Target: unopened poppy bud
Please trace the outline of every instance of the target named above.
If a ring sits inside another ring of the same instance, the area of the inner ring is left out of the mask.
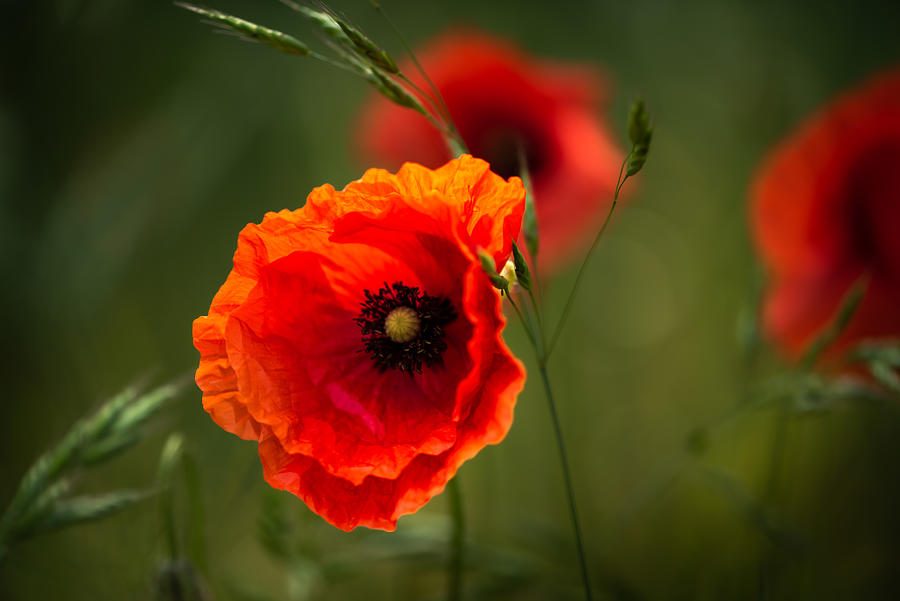
[[[512,245],[514,272],[518,281],[523,288],[530,291],[532,286],[532,281],[529,267],[525,258],[521,253],[515,241],[513,241]]]
[[[509,290],[509,281],[504,277],[497,273],[494,260],[489,253],[483,249],[479,248],[477,252],[482,268],[488,276],[494,287],[508,294]]]

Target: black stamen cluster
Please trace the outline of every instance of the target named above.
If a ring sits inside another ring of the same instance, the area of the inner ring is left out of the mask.
[[[389,368],[410,374],[422,372],[423,365],[427,367],[442,364],[442,354],[447,348],[444,327],[457,317],[457,312],[448,298],[427,295],[416,287],[408,287],[397,281],[389,286],[385,281],[385,286],[373,295],[367,288],[364,292],[366,300],[361,302],[362,310],[354,320],[361,327],[364,351],[368,353],[382,372]],[[418,335],[411,340],[403,343],[392,341],[385,330],[385,319],[397,307],[408,307],[415,311],[420,321]]]

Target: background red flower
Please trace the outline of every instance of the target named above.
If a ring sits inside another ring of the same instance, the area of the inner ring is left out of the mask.
[[[585,244],[609,206],[623,156],[597,112],[603,89],[599,75],[594,69],[534,60],[504,41],[471,31],[455,31],[437,38],[416,54],[424,68],[443,95],[450,112],[471,152],[489,162],[494,171],[506,177],[519,173],[517,149],[520,140],[526,152],[533,179],[541,240],[541,263],[552,266]],[[358,140],[368,160],[378,161],[392,168],[409,159],[430,166],[440,165],[450,157],[440,133],[419,115],[373,94],[362,116]],[[426,87],[411,64],[402,68],[414,81]]]
[[[772,277],[763,309],[764,326],[768,334],[789,354],[796,357],[833,316],[851,285],[865,274],[869,279],[867,291],[851,323],[837,342],[836,349],[867,337],[900,337],[900,71],[892,71],[837,99],[778,146],[758,174],[752,194],[752,223],[756,240]]]
[[[398,516],[415,511],[441,490],[462,463],[488,444],[499,442],[510,427],[515,400],[524,383],[524,370],[499,337],[504,324],[498,296],[475,258],[476,247],[483,247],[502,264],[521,225],[525,192],[518,178],[507,182],[490,171],[486,162],[465,155],[434,171],[410,163],[395,175],[374,169],[339,192],[327,184],[313,191],[302,209],[267,214],[260,225],[249,224],[240,235],[231,274],[214,299],[209,314],[194,321],[194,342],[202,356],[196,378],[205,408],[221,427],[246,439],[257,440],[267,482],[295,494],[335,526],[346,530],[361,525],[393,531]],[[414,289],[421,298],[408,304],[432,303],[417,313],[423,324],[437,313],[421,370],[401,370],[389,361],[408,359],[395,344],[386,351],[401,353],[387,359],[367,350],[361,326],[368,318],[361,309]]]

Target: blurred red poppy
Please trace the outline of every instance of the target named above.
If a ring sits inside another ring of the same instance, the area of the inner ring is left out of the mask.
[[[505,42],[474,32],[452,32],[436,39],[416,54],[420,62],[445,99],[450,112],[472,154],[488,161],[494,171],[506,177],[519,173],[519,145],[525,151],[534,186],[541,241],[541,264],[551,267],[581,248],[590,239],[609,206],[623,156],[597,111],[604,87],[599,74],[591,68],[537,61]],[[408,159],[430,166],[442,164],[450,155],[440,134],[423,117],[374,94],[363,112],[358,141],[367,159],[393,167]],[[409,63],[402,68],[421,88],[426,86]]]
[[[434,171],[406,163],[396,175],[374,168],[339,192],[327,184],[312,191],[303,209],[267,214],[260,225],[248,224],[240,234],[232,272],[213,300],[209,315],[195,319],[192,338],[202,357],[195,379],[203,392],[203,405],[219,426],[243,438],[257,440],[266,480],[274,487],[295,493],[329,522],[346,531],[360,525],[393,531],[399,516],[416,511],[443,488],[461,464],[486,445],[500,442],[510,426],[516,397],[524,385],[524,370],[499,337],[504,324],[499,296],[480,266],[476,249],[485,248],[501,266],[511,252],[511,241],[519,230],[524,209],[524,189],[517,177],[504,182],[485,162],[466,155]]]
[[[833,349],[839,349],[864,338],[900,336],[900,70],[883,75],[838,98],[777,147],[758,174],[752,194],[752,221],[755,237],[771,277],[763,309],[764,330],[791,356],[797,357],[836,312],[852,284],[867,275],[869,286],[853,318]]]

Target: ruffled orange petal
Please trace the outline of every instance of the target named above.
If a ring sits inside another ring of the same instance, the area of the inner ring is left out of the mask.
[[[296,493],[336,525],[392,528],[398,516],[415,510],[442,487],[461,462],[508,430],[513,401],[524,380],[523,371],[499,338],[504,324],[497,292],[492,288],[474,253],[481,245],[500,255],[507,252],[523,217],[524,191],[519,180],[505,181],[489,172],[484,161],[464,157],[433,173],[411,164],[396,175],[372,171],[340,192],[327,185],[313,191],[304,209],[267,214],[260,225],[248,225],[240,234],[234,270],[215,298],[209,314],[194,321],[195,344],[202,354],[197,380],[204,392],[204,405],[223,428],[258,442],[268,481]],[[413,376],[395,370],[379,371],[362,349],[359,328],[354,322],[364,290],[373,290],[394,279],[446,298],[459,311],[458,319],[446,326],[443,363]]]

